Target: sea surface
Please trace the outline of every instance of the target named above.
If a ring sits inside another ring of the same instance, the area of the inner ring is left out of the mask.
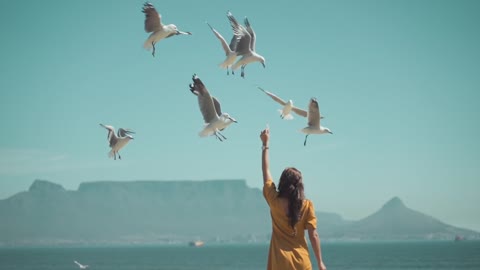
[[[266,269],[268,244],[232,245],[207,245],[202,247],[174,246],[97,247],[31,248],[0,248],[0,270],[53,270],[80,269],[72,262],[76,260],[83,264],[88,264],[92,270],[131,270],[135,269],[178,270],[232,270],[236,269],[255,270],[261,270]],[[393,270],[420,269],[424,270],[451,269],[463,269],[480,270],[480,241],[465,241],[461,242],[405,242],[373,243],[322,243],[323,258],[328,269],[378,269]],[[315,270],[317,264],[312,256]]]

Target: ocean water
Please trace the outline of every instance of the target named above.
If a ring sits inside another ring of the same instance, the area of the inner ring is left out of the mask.
[[[0,248],[0,270],[42,270],[79,269],[73,262],[74,260],[90,265],[91,270],[131,270],[135,269],[176,270],[232,270],[236,269],[253,270],[261,270],[266,268],[268,244],[257,244],[253,245],[207,245],[198,248],[183,246],[131,247],[79,247],[57,248]],[[322,243],[323,256],[328,269],[380,269],[391,270],[420,269],[424,270],[449,269],[463,269],[480,270],[480,242],[463,241],[465,242],[410,242],[388,243]],[[312,256],[315,270],[317,264]]]

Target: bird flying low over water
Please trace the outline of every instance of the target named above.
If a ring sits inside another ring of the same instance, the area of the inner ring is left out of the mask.
[[[145,41],[144,46],[145,49],[149,49],[152,48],[152,56],[155,56],[155,44],[161,40],[176,35],[191,35],[191,32],[185,32],[178,30],[176,26],[173,24],[164,25],[161,20],[161,15],[157,11],[154,6],[150,3],[146,2],[143,7],[142,12],[145,13],[145,30],[147,33],[151,33],[147,40]]]
[[[320,113],[318,103],[316,99],[315,98],[311,98],[309,103],[308,118],[308,122],[307,127],[304,128],[300,131],[306,134],[306,136],[304,142],[304,146],[306,146],[307,138],[310,134],[324,134],[326,133],[333,134],[330,130],[329,128],[324,127],[320,125]]]
[[[227,12],[227,16],[229,20],[235,36],[238,40],[236,47],[236,52],[237,56],[243,56],[232,67],[232,72],[240,67],[241,67],[241,78],[245,76],[244,70],[247,65],[254,62],[260,62],[265,69],[265,58],[256,52],[256,35],[247,18],[244,19],[245,27],[239,24],[237,20],[234,17],[231,12]]]
[[[76,263],[80,269],[86,269],[90,266],[88,265],[83,265],[76,261],[74,261],[75,265]]]
[[[220,68],[227,69],[227,75],[229,75],[229,69],[234,63],[237,57],[236,48],[238,41],[239,41],[237,37],[235,36],[232,37],[230,44],[228,44],[221,34],[215,29],[207,22],[208,25],[213,32],[214,34],[221,43],[223,49],[226,55],[226,59],[220,64]]]
[[[291,113],[292,111],[298,115],[303,117],[307,117],[308,114],[307,111],[301,109],[294,106],[293,105],[293,101],[291,100],[285,101],[276,95],[268,91],[267,91],[260,87],[257,88],[259,89],[269,96],[275,101],[281,105],[283,106],[283,108],[278,110],[282,119],[289,120],[293,119],[293,117]],[[324,116],[320,116],[321,120]]]
[[[192,78],[193,82],[190,86],[190,91],[198,97],[198,101],[199,107],[204,119],[205,123],[203,130],[198,135],[202,137],[213,135],[221,141],[225,140],[227,138],[219,132],[223,130],[227,127],[232,123],[236,123],[238,122],[227,113],[222,113],[220,103],[216,98],[212,97],[207,89],[204,85],[202,81],[194,74]]]
[[[128,129],[119,128],[117,134],[115,134],[115,130],[113,126],[101,124],[99,125],[101,126],[108,130],[107,138],[109,142],[109,146],[111,147],[111,151],[107,154],[110,158],[113,157],[115,161],[117,153],[120,160],[122,158],[121,157],[119,153],[119,150],[123,148],[129,141],[135,139],[129,134],[136,134],[132,130]]]

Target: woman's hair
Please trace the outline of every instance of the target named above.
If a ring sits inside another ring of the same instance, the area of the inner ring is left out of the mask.
[[[300,211],[303,203],[304,197],[304,189],[301,172],[297,169],[293,167],[289,167],[283,171],[279,181],[278,189],[279,193],[279,197],[288,199],[288,213],[289,223],[293,229],[295,225],[299,220],[301,215]]]

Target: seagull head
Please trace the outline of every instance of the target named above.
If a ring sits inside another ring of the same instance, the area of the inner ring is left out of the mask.
[[[237,120],[232,117],[227,113],[223,113],[222,115],[224,119],[225,120],[229,119],[231,123],[232,122],[238,123]]]

